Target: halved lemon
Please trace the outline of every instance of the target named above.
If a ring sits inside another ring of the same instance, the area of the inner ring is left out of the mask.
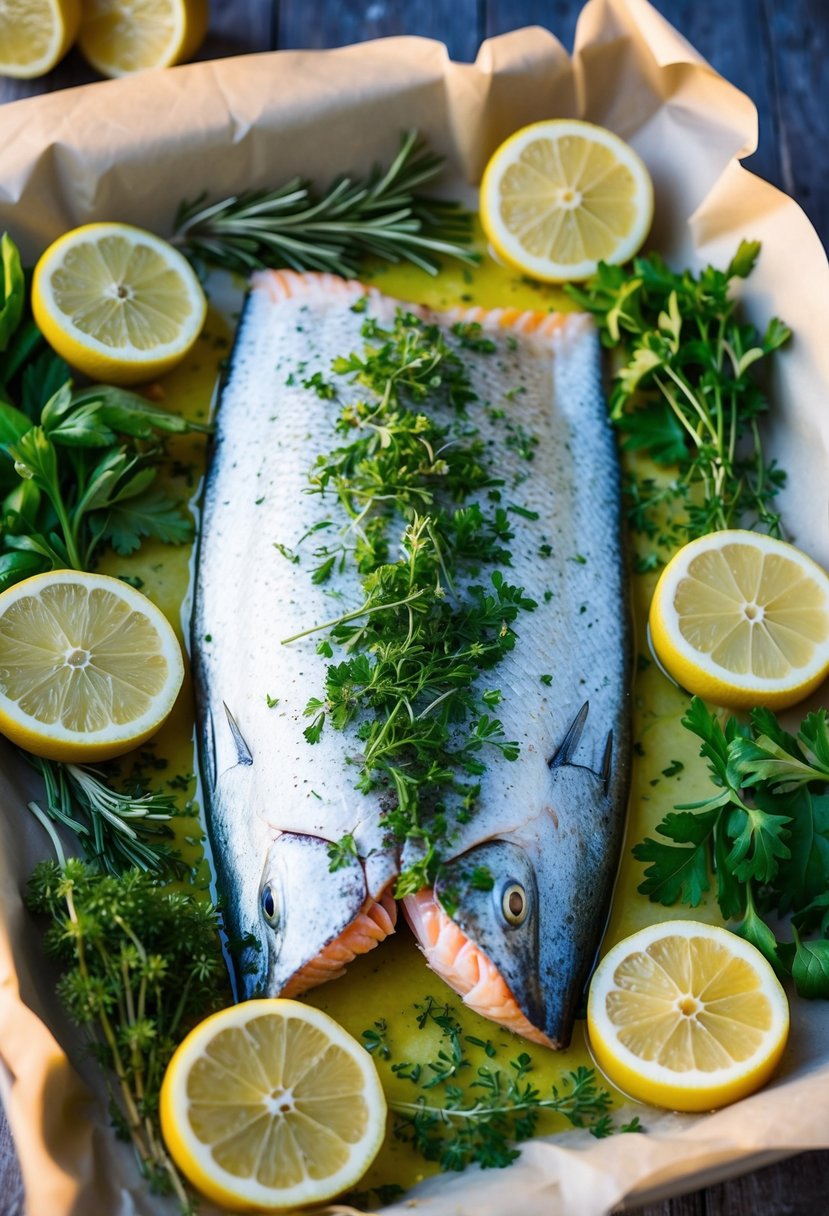
[[[751,1093],[767,1081],[783,1054],[790,1026],[787,998],[769,963],[754,946],[722,928],[679,919],[650,926],[617,943],[601,962],[590,985],[587,1019],[590,1046],[601,1069],[614,1084],[634,1099],[677,1110],[700,1111],[721,1107]]]
[[[184,669],[180,645],[166,617],[146,596],[117,578],[68,570],[59,570],[32,576],[0,594],[0,731],[25,750],[51,759],[74,762],[95,762],[125,753],[154,734],[171,711],[183,679]]]
[[[506,262],[534,278],[556,282],[588,278],[600,262],[624,263],[638,251],[647,235],[653,216],[653,191],[650,175],[641,158],[625,141],[607,129],[580,120],[556,119],[533,124],[516,132],[495,151],[484,172],[480,193],[481,222],[492,247]]]
[[[154,379],[178,364],[197,339],[206,315],[206,299],[196,276],[186,259],[165,241],[148,232],[122,223],[94,223],[71,230],[53,243],[37,262],[32,282],[32,306],[36,322],[54,350],[76,368],[94,379],[124,385]]]
[[[668,563],[658,581],[650,607],[649,622],[654,652],[667,671],[687,690],[718,704],[737,708],[760,705],[778,709],[794,704],[812,691],[829,675],[829,576],[797,547],[761,534],[740,530],[728,530],[707,535],[684,546]]]
[[[290,999],[252,1000],[216,1013],[197,1026],[178,1048],[167,1069],[160,1093],[161,1127],[169,1152],[184,1175],[208,1198],[235,1211],[279,1211],[326,1200],[359,1181],[380,1148],[385,1130],[386,1103],[373,1061],[366,1051],[328,1015]]]
[[[80,0],[4,0],[0,5],[0,75],[18,78],[32,78],[40,76],[51,70],[69,49],[76,36],[81,19]]]
[[[162,68],[187,61],[194,55],[206,34],[208,23],[208,0],[84,0],[83,18],[78,39],[80,49],[91,65],[107,77],[119,77],[154,68]]]

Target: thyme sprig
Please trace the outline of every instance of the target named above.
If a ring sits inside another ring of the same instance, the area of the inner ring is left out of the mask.
[[[309,490],[346,517],[340,527],[335,517],[322,520],[294,546],[324,531],[326,539],[314,549],[313,581],[323,583],[351,563],[361,575],[363,604],[285,641],[322,632],[317,651],[333,659],[336,646],[345,657],[327,667],[324,691],[308,700],[306,741],[316,744],[326,724],[340,731],[355,721],[362,751],[356,787],[364,792],[380,788],[386,795],[385,823],[396,839],[421,841],[421,857],[398,877],[398,898],[434,880],[444,836],[474,812],[485,750],[496,748],[508,761],[517,758],[519,744],[505,737],[502,724],[491,712],[502,696],[497,689],[476,691],[478,673],[496,666],[515,644],[513,626],[519,613],[536,607],[521,587],[510,584],[499,567],[509,565],[510,522],[470,411],[477,399],[461,356],[464,345],[491,354],[496,346],[477,326],[459,325],[449,334],[401,310],[388,330],[369,317],[362,326],[366,350],[335,360],[331,371],[360,393],[343,393],[318,373],[305,382],[323,398],[339,400],[336,431],[349,439],[318,458],[309,475]]]
[[[194,1022],[229,1001],[223,980],[225,969],[218,937],[216,908],[202,897],[163,889],[152,875],[134,868],[117,876],[105,875],[78,858],[66,858],[48,819],[33,804],[32,809],[51,836],[58,860],[38,864],[26,887],[29,910],[50,919],[44,942],[64,970],[56,990],[73,1020],[83,1028],[90,1053],[106,1071],[110,1097],[110,1115],[118,1133],[133,1144],[141,1171],[154,1193],[175,1195],[183,1214],[196,1210],[183,1182],[166,1151],[159,1126],[158,1106],[161,1081],[174,1048]]]
[[[388,1105],[394,1114],[393,1135],[410,1146],[428,1161],[437,1162],[443,1170],[462,1170],[472,1163],[485,1168],[505,1168],[521,1154],[517,1144],[535,1135],[541,1115],[546,1112],[561,1116],[574,1127],[587,1129],[598,1139],[617,1132],[643,1131],[637,1116],[617,1128],[611,1115],[612,1099],[610,1093],[598,1085],[595,1070],[582,1066],[565,1074],[545,1096],[529,1077],[535,1067],[531,1054],[523,1051],[501,1062],[503,1048],[465,1032],[452,1005],[439,1003],[431,997],[414,1005],[417,1029],[439,1033],[434,1058],[424,1063],[394,1060],[386,1023],[381,1020],[362,1032],[365,1048],[397,1077],[410,1082],[420,1091],[414,1101],[391,1099]],[[468,1047],[481,1049],[489,1062],[475,1068]]]
[[[181,204],[176,217],[173,241],[190,260],[244,274],[261,267],[280,267],[354,275],[365,257],[376,257],[394,264],[404,259],[435,275],[440,267],[434,256],[448,256],[473,265],[479,259],[467,247],[471,238],[470,216],[457,204],[423,196],[417,191],[440,174],[444,159],[430,152],[415,130],[402,135],[400,149],[389,167],[376,167],[364,180],[339,177],[319,196],[308,183],[296,177],[275,191],[248,191],[208,205],[204,197]]]
[[[742,526],[759,526],[773,535],[780,535],[780,519],[773,502],[785,480],[785,474],[764,456],[759,421],[768,404],[755,375],[759,363],[790,339],[790,329],[773,317],[762,334],[739,319],[730,284],[751,274],[760,252],[760,242],[742,241],[725,272],[708,265],[698,274],[672,271],[657,253],[634,259],[632,270],[600,263],[598,272],[583,287],[567,286],[568,293],[597,319],[604,345],[620,349],[622,364],[613,381],[609,407],[625,450],[646,453],[667,475],[633,474],[627,481],[628,515],[633,527],[667,550],[712,531]],[[660,564],[654,552],[648,564]]]

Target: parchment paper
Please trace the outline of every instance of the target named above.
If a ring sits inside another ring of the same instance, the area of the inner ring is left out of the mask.
[[[715,73],[644,0],[590,0],[579,19],[573,61],[549,32],[534,27],[485,42],[474,65],[452,64],[441,44],[417,38],[390,39],[331,52],[283,52],[194,65],[21,101],[0,109],[0,229],[9,228],[29,260],[66,228],[94,219],[119,219],[169,234],[177,201],[205,191],[214,199],[247,187],[273,186],[297,173],[325,184],[338,171],[362,171],[395,151],[400,131],[416,125],[449,160],[443,190],[474,205],[477,179],[491,151],[511,130],[543,117],[575,115],[607,125],[632,142],[648,163],[656,185],[656,216],[651,241],[675,264],[727,263],[742,235],[763,240],[762,261],[746,287],[745,306],[758,326],[777,313],[791,325],[797,338],[778,358],[770,450],[792,474],[781,503],[789,536],[828,566],[827,500],[829,447],[829,266],[817,236],[797,204],[738,165],[757,145],[757,117],[752,103]],[[385,1211],[440,1216],[598,1216],[627,1199],[701,1186],[701,1178],[756,1165],[757,1155],[829,1146],[829,1008],[794,1000],[790,1045],[777,1078],[764,1091],[716,1114],[695,1117],[645,1111],[648,1134],[597,1141],[578,1132],[528,1144],[510,1170],[436,1177]],[[168,1210],[142,1186],[129,1153],[109,1131],[100,1077],[82,1079],[77,1040],[54,999],[52,972],[42,963],[38,938],[22,910],[19,890],[43,849],[21,805],[30,792],[6,761],[0,783],[0,1054],[7,1070],[6,1102],[24,1174],[30,1216],[128,1216]]]

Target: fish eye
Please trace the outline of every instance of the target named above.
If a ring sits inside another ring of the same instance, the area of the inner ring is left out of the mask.
[[[271,924],[275,923],[277,919],[277,911],[275,898],[270,883],[263,888],[261,899],[262,910],[266,920]]]
[[[524,923],[528,914],[529,904],[524,887],[518,883],[511,883],[504,889],[501,902],[502,912],[505,919],[510,925],[517,927]]]

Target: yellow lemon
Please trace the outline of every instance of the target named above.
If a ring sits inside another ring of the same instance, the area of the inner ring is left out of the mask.
[[[37,755],[68,762],[95,762],[125,753],[154,734],[171,711],[183,679],[183,658],[175,633],[161,611],[140,592],[116,578],[64,569],[32,576],[0,594],[0,731],[21,747]]]
[[[235,1211],[279,1211],[326,1200],[357,1182],[375,1157],[384,1137],[386,1104],[374,1063],[368,1053],[328,1015],[290,999],[252,1000],[216,1013],[195,1028],[178,1048],[167,1069],[160,1095],[161,1126],[168,1150],[183,1174],[208,1198]]]
[[[635,1099],[676,1110],[701,1111],[723,1106],[753,1092],[768,1080],[785,1048],[790,1023],[787,998],[769,963],[754,946],[724,929],[691,921],[673,921],[649,926],[614,946],[601,962],[590,985],[587,1020],[590,1045],[599,1066],[616,1086]]]
[[[119,77],[154,68],[162,68],[187,61],[193,56],[203,40],[208,27],[208,0],[84,0],[83,17],[78,40],[81,51],[92,66],[108,77]]]
[[[36,322],[53,349],[73,366],[93,379],[124,385],[154,379],[178,364],[197,339],[206,315],[206,299],[196,276],[186,259],[165,241],[148,232],[122,223],[96,223],[78,227],[59,238],[46,250],[35,267],[32,286],[32,307]]]
[[[654,651],[668,673],[688,690],[715,703],[736,708],[759,705],[778,709],[794,704],[816,688],[829,673],[829,576],[813,561],[794,546],[754,532],[731,530],[711,534],[686,544],[670,561],[659,578],[650,607],[649,622]]]
[[[77,34],[81,16],[80,0],[0,0],[0,75],[18,78],[31,78],[43,75],[54,67],[69,49]]]
[[[595,271],[599,262],[623,263],[637,253],[649,230],[653,212],[653,191],[650,176],[641,158],[628,144],[609,130],[579,120],[557,119],[532,124],[516,132],[495,151],[484,172],[480,193],[481,222],[493,248],[502,259],[533,278],[555,282],[585,279]]]

